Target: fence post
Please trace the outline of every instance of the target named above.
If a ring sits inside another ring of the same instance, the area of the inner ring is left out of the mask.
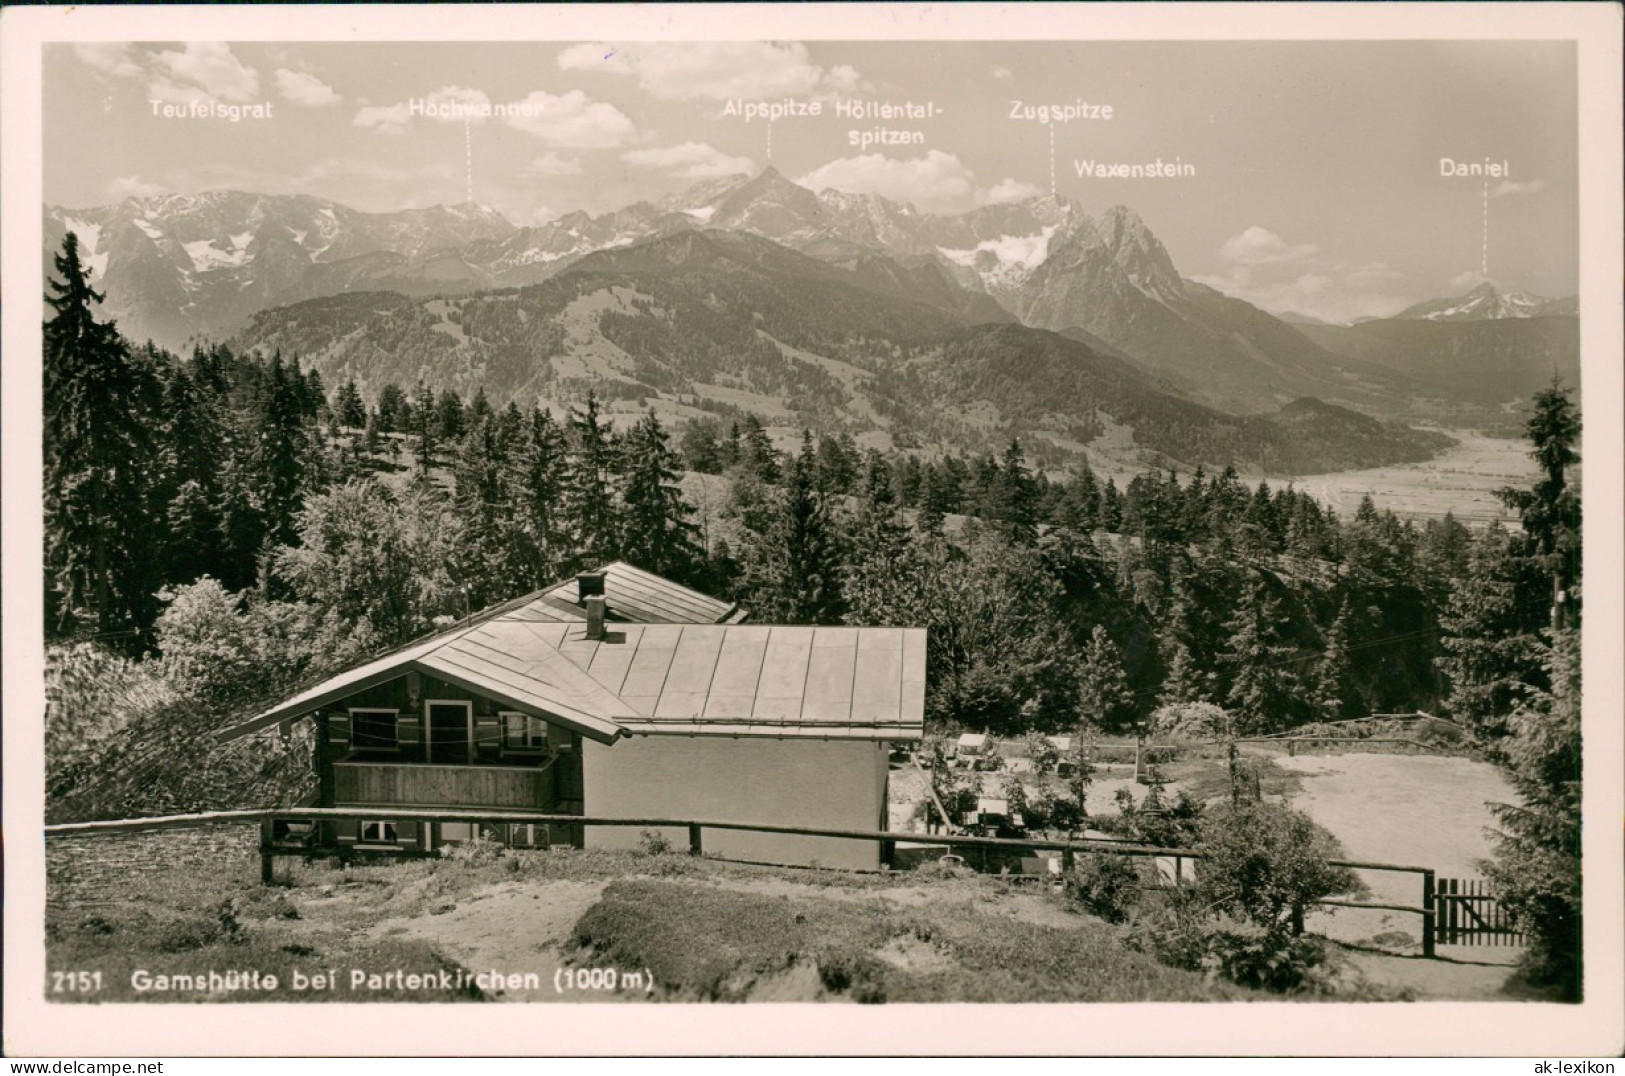
[[[1436,883],[1434,870],[1425,870],[1423,874],[1423,956],[1430,959],[1436,957],[1436,943],[1437,913],[1435,887]]]
[[[702,827],[691,823],[688,828],[689,834],[689,853],[694,856],[699,856],[703,854],[702,833]]]
[[[261,885],[270,885],[273,881],[273,822],[271,816],[267,815],[260,821],[260,838],[259,842]]]

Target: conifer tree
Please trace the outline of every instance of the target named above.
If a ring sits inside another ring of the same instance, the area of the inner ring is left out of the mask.
[[[619,446],[621,522],[620,549],[642,568],[681,582],[694,582],[703,554],[696,541],[691,506],[685,501],[679,484],[682,473],[680,461],[652,410],[629,430]]]
[[[435,405],[438,426],[439,440],[448,445],[460,438],[466,431],[465,410],[459,394],[451,388],[445,388],[441,393]]]
[[[1546,686],[1531,689],[1508,720],[1508,733],[1502,743],[1503,767],[1519,799],[1516,804],[1491,804],[1500,828],[1492,834],[1496,853],[1485,871],[1530,943],[1521,965],[1525,978],[1538,985],[1555,985],[1566,1000],[1579,1000],[1583,986],[1582,849],[1582,722],[1579,630],[1564,627],[1554,634],[1548,630],[1539,651]]]
[[[419,381],[414,394],[411,406],[411,431],[415,436],[415,450],[418,476],[426,477],[438,461],[439,446],[441,441],[441,426],[435,404],[433,392],[425,382]]]
[[[1012,439],[1005,451],[1001,465],[990,476],[993,483],[992,518],[998,520],[1002,530],[1013,543],[1029,545],[1036,541],[1038,530],[1038,490],[1033,477],[1027,473],[1020,441]]]
[[[802,453],[788,463],[781,488],[769,492],[763,506],[762,530],[748,531],[741,557],[750,606],[757,621],[792,624],[839,624],[845,606],[840,586],[841,558],[826,499],[817,489],[816,460],[809,435],[805,435]]]
[[[1574,592],[1579,581],[1580,499],[1568,480],[1568,469],[1578,463],[1579,414],[1567,391],[1555,376],[1550,387],[1534,396],[1534,413],[1526,427],[1531,444],[1530,455],[1540,467],[1541,476],[1531,489],[1507,488],[1498,491],[1503,503],[1519,511],[1522,526],[1532,546],[1532,554],[1551,580],[1553,629],[1578,625],[1578,609]]]
[[[1440,618],[1442,654],[1436,662],[1447,683],[1446,709],[1455,719],[1472,729],[1486,750],[1494,758],[1507,731],[1506,723],[1522,693],[1524,684],[1538,680],[1537,631],[1543,606],[1538,573],[1529,562],[1514,556],[1514,540],[1505,530],[1494,524],[1480,533],[1474,542],[1465,574],[1456,580]]]
[[[1093,628],[1078,668],[1078,704],[1081,718],[1086,725],[1110,731],[1121,731],[1131,723],[1135,712],[1135,696],[1131,690],[1118,648],[1102,625],[1096,624]]]
[[[910,535],[894,496],[891,469],[878,451],[870,450],[865,459],[856,512],[849,531],[850,555],[845,566],[844,592],[848,603],[848,620],[857,624],[879,624],[897,622],[904,610],[915,607],[914,592],[917,588],[910,556]]]
[[[457,550],[457,575],[466,591],[471,612],[516,594],[522,586],[510,561],[513,508],[504,479],[507,470],[494,422],[479,421],[458,443],[453,465],[455,488],[453,503],[461,525],[461,541]]]
[[[351,378],[346,380],[339,390],[333,408],[341,425],[354,429],[361,429],[367,424],[367,412],[355,379]]]
[[[221,477],[220,454],[227,435],[214,397],[202,390],[188,366],[177,363],[171,365],[164,387],[162,465],[163,483],[160,496],[164,515],[164,580],[169,583],[189,583],[206,574],[221,579],[227,570],[220,487]]]
[[[277,353],[267,369],[265,390],[260,397],[261,409],[251,419],[254,425],[253,469],[256,476],[256,501],[263,522],[266,542],[277,545],[292,543],[296,517],[302,507],[311,450],[304,399],[304,381],[297,369],[286,366]]]
[[[99,321],[91,307],[105,298],[90,286],[90,272],[80,256],[77,236],[70,231],[53,263],[59,279],[50,279],[47,301],[54,315],[44,325],[44,464],[46,608],[49,629],[60,634],[84,623],[115,643],[138,643],[157,615],[154,593],[159,587],[150,510],[154,380],[138,363],[112,323]]]
[[[1224,625],[1229,643],[1223,659],[1231,671],[1231,682],[1227,700],[1236,718],[1238,731],[1247,734],[1273,731],[1288,726],[1296,708],[1296,677],[1288,665],[1294,649],[1283,644],[1280,631],[1281,619],[1279,603],[1267,593],[1261,580],[1255,577],[1249,579],[1234,616]]]
[[[779,456],[760,421],[753,415],[747,415],[739,427],[738,448],[738,464],[750,471],[763,483],[774,484],[780,480],[782,468]]]
[[[403,433],[408,432],[407,416],[411,406],[403,390],[393,382],[388,382],[379,391],[374,411],[377,422],[377,428],[380,433]]]
[[[535,589],[557,579],[579,563],[574,557],[563,502],[567,465],[567,453],[564,433],[550,413],[539,405],[533,409],[524,434],[510,458],[508,474],[509,498],[515,507],[515,524],[509,536],[509,560],[521,590]]]
[[[1315,667],[1311,702],[1316,715],[1324,720],[1335,720],[1350,716],[1358,701],[1352,686],[1352,670],[1349,656],[1351,617],[1349,602],[1346,595],[1338,613],[1325,633],[1322,653]]]
[[[613,481],[617,458],[613,430],[601,419],[596,396],[590,392],[582,410],[570,409],[568,420],[568,451],[563,492],[563,505],[575,546],[574,552],[581,565],[596,565],[618,557],[618,508],[614,501]]]

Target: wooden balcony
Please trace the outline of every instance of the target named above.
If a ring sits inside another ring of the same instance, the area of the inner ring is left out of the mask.
[[[552,810],[559,799],[554,766],[451,765],[405,762],[399,763],[347,760],[334,763],[334,806],[369,805],[504,807]]]

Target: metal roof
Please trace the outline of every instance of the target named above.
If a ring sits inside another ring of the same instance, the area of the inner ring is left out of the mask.
[[[573,581],[450,628],[443,633],[337,675],[219,734],[227,741],[306,714],[415,669],[609,743],[622,734],[660,734],[891,739],[918,739],[923,721],[926,655],[924,628],[774,626],[733,623],[614,623],[603,641],[587,640],[583,621],[554,619],[559,591],[576,589]],[[697,615],[737,614],[736,607],[699,596],[706,606],[685,597],[696,593],[618,562],[605,567],[611,608],[621,590],[643,578],[665,585],[641,589],[621,607],[651,616],[658,605],[678,612],[677,602]]]
[[[639,623],[717,623],[742,621],[747,614],[735,604],[718,600],[622,561],[615,561],[598,568],[605,576],[606,615],[609,620]],[[536,618],[565,622],[585,619],[584,605],[580,602],[576,578],[555,585],[541,594]]]

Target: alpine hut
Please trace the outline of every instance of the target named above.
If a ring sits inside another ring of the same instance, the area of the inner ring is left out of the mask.
[[[449,822],[415,824],[390,818],[391,808],[456,807],[533,810],[590,817],[712,820],[826,829],[873,830],[887,828],[888,745],[921,737],[927,634],[919,628],[778,626],[747,623],[743,610],[619,561],[541,591],[498,605],[390,653],[334,675],[220,733],[223,742],[304,718],[314,720],[317,789],[310,806],[376,808],[376,818],[328,824],[323,842],[343,850],[426,851],[479,834],[516,846],[635,847],[644,838],[639,828],[567,824],[482,826]],[[860,869],[878,867],[882,848],[875,841],[713,829],[705,832],[705,850],[730,859]],[[681,848],[688,834],[675,828],[662,835]]]

